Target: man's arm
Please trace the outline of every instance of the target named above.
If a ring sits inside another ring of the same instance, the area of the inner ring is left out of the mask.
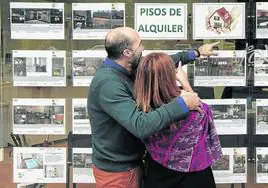
[[[171,57],[175,63],[176,67],[178,67],[179,60],[180,61],[182,62],[182,65],[184,65],[190,62],[195,60],[197,58],[201,56],[199,55],[206,56],[217,55],[217,53],[213,52],[213,47],[217,46],[220,42],[216,42],[208,44],[205,44],[201,46],[197,49],[187,51],[179,52],[175,54],[171,55]]]
[[[112,80],[107,82],[100,88],[100,104],[104,111],[116,120],[120,124],[124,127],[130,132],[137,137],[141,139],[146,138],[168,126],[172,122],[181,119],[185,118],[189,111],[183,99],[180,96],[167,104],[163,105],[155,110],[151,112],[146,113],[142,112],[136,104],[136,101],[134,100],[129,92],[125,90],[125,86],[121,83]]]
[[[178,64],[181,60],[182,64],[183,65],[184,65],[190,62],[195,60],[196,58],[196,52],[193,50],[191,50],[189,51],[178,52],[175,54],[169,56],[173,59],[174,63],[175,61],[175,66],[178,67]]]

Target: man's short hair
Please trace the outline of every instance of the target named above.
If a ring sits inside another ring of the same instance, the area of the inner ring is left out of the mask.
[[[124,35],[119,35],[121,36],[117,36],[116,39],[109,40],[105,39],[105,48],[109,58],[115,60],[119,59],[123,54],[123,51],[126,49],[131,47],[133,43],[130,39],[130,38]]]

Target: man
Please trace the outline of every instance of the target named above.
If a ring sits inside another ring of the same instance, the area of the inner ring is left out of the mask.
[[[199,110],[200,99],[196,93],[187,93],[160,107],[154,111],[148,113],[144,113],[137,108],[135,100],[133,96],[133,88],[135,72],[141,58],[144,48],[138,33],[131,28],[124,27],[114,29],[107,34],[105,41],[105,46],[108,56],[103,65],[97,72],[91,83],[88,96],[88,109],[92,132],[92,143],[93,153],[92,160],[94,165],[93,171],[96,181],[97,188],[108,188],[112,187],[125,188],[138,188],[140,182],[142,161],[142,157],[144,153],[144,146],[141,141],[144,139],[168,126],[172,122],[183,118],[188,114],[189,110]],[[199,48],[199,50],[179,53],[172,56],[175,62],[181,61],[185,63],[193,61],[198,53],[205,55],[212,55],[212,48],[215,44],[206,44]]]

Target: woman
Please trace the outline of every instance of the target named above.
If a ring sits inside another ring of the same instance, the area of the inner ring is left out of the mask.
[[[219,139],[214,125],[212,112],[207,104],[202,103],[202,113],[195,111],[191,111],[188,116],[183,120],[173,123],[167,128],[144,140],[146,148],[148,152],[147,159],[147,163],[145,179],[145,188],[214,188],[216,187],[212,171],[210,167],[222,154]],[[143,58],[138,67],[135,82],[135,93],[137,104],[144,112],[148,112],[172,100],[184,92],[176,83],[176,77],[180,82],[183,89],[187,91],[192,92],[186,73],[185,74],[182,70],[180,65],[176,75],[174,62],[167,54],[161,53],[151,53]]]

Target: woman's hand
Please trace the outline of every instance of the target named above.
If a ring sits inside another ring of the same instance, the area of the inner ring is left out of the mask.
[[[183,72],[181,62],[180,60],[177,70],[176,68],[176,80],[180,83],[184,90],[189,92],[193,92],[193,91],[189,83],[187,74],[184,70]]]

